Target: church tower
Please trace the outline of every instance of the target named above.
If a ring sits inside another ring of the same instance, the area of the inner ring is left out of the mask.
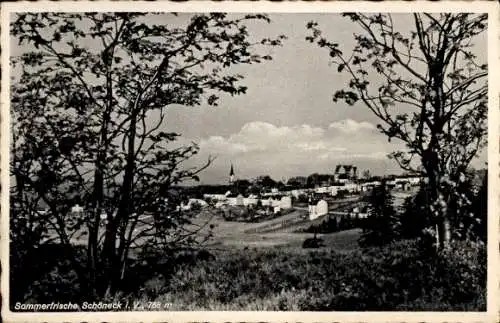
[[[229,183],[232,184],[233,184],[235,179],[235,175],[233,165],[231,162],[231,166],[229,176]]]

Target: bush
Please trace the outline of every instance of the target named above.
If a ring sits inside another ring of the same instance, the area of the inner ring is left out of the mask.
[[[297,203],[308,203],[309,201],[309,196],[306,194],[300,194],[295,201],[292,202]]]
[[[412,239],[422,237],[425,228],[430,225],[430,215],[424,205],[429,205],[429,201],[425,201],[425,192],[421,189],[414,198],[411,196],[406,198],[402,206],[402,213],[400,216],[397,230],[400,237],[404,239]]]
[[[436,267],[437,268],[434,277],[439,278],[435,280],[436,285],[441,287],[446,294],[445,300],[451,303],[470,303],[478,300],[477,296],[484,292],[486,286],[487,268],[486,264],[487,262],[486,247],[482,242],[457,241],[452,244],[450,248],[440,252]]]
[[[59,244],[45,244],[36,249],[36,253],[24,262],[24,268],[19,268],[15,266],[11,266],[10,281],[10,303],[12,307],[16,302],[29,303],[66,302],[77,302],[82,300],[83,296],[82,286],[72,264],[69,259],[74,258],[81,264],[85,264],[85,255],[84,248],[80,247],[66,248]]]
[[[319,238],[313,237],[315,238],[309,238],[304,240],[302,247],[305,248],[319,248],[325,245],[323,240]]]
[[[381,185],[374,188],[370,197],[371,211],[367,218],[363,219],[360,223],[363,230],[363,234],[360,239],[359,242],[362,247],[382,245],[392,242],[397,238],[396,223],[396,213],[393,206],[393,199],[387,188],[384,180]]]
[[[202,204],[200,202],[196,201],[192,202],[190,207],[191,211],[196,212],[201,210],[202,208]]]

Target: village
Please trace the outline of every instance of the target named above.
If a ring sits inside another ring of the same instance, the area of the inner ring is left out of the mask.
[[[376,178],[377,180],[370,178],[359,178],[356,165],[337,165],[330,183],[324,182],[311,188],[282,188],[270,187],[264,192],[256,194],[252,193],[245,195],[239,192],[233,166],[231,165],[229,176],[229,190],[223,194],[204,194],[202,199],[190,198],[187,203],[180,204],[180,210],[190,210],[193,205],[207,206],[212,205],[219,210],[229,207],[244,207],[253,208],[260,207],[264,209],[262,213],[271,212],[276,214],[298,205],[303,207],[307,203],[309,219],[313,220],[324,215],[328,214],[328,202],[338,201],[347,198],[355,202],[368,194],[374,187],[382,185],[382,181],[391,190],[397,206],[407,197],[412,195],[419,186],[423,178],[418,176],[391,176],[387,178]],[[350,211],[360,217],[367,217],[367,208],[363,211],[358,208],[354,207]]]
[[[347,198],[354,202],[366,195],[375,187],[382,185],[382,180],[391,191],[394,197],[396,207],[407,197],[412,195],[421,183],[424,177],[404,175],[382,178],[378,177],[374,180],[369,178],[358,178],[357,167],[352,165],[337,165],[333,177],[333,183],[322,183],[313,188],[280,189],[275,187],[263,188],[260,193],[242,194],[239,189],[233,165],[231,165],[228,181],[229,185],[224,185],[229,190],[222,194],[203,194],[203,198],[196,198],[194,194],[186,193],[177,209],[181,211],[188,211],[194,208],[213,206],[217,209],[223,209],[229,207],[245,207],[251,209],[260,208],[264,211],[259,214],[279,213],[283,210],[288,210],[297,204],[301,206],[307,205],[310,221],[329,213],[327,201],[341,200]],[[72,214],[84,212],[84,208],[77,203],[71,209]],[[366,209],[363,213],[359,208],[354,208],[350,211],[363,218],[367,216]],[[101,215],[102,220],[106,219],[107,213]],[[165,198],[166,203],[169,198]]]
[[[166,206],[173,202],[177,204],[172,209],[176,211],[172,214],[167,214],[167,218],[175,217],[175,213],[190,213],[193,221],[188,227],[196,223],[217,227],[213,239],[216,244],[222,242],[228,245],[241,244],[243,240],[251,238],[250,244],[254,244],[255,240],[268,239],[267,243],[271,243],[269,234],[285,234],[286,239],[304,240],[303,233],[312,232],[332,233],[360,227],[361,220],[370,216],[371,206],[369,200],[372,190],[384,183],[392,196],[395,209],[402,205],[405,199],[414,195],[424,179],[418,176],[401,175],[397,176],[392,175],[383,177],[377,176],[366,176],[359,177],[357,166],[340,164],[336,166],[331,175],[312,175],[320,180],[308,186],[305,180],[303,185],[285,185],[276,182],[266,176],[267,181],[256,189],[251,181],[238,179],[233,165],[231,164],[226,185],[178,187],[169,192],[171,196],[164,196],[160,202]],[[132,231],[137,233],[150,226],[154,218],[151,212],[138,215],[138,224]],[[87,209],[76,203],[69,212],[74,216],[82,215]],[[100,231],[103,231],[108,221],[108,215],[104,210],[100,217]],[[78,233],[73,240],[76,245],[81,243]],[[276,245],[287,244],[281,240],[276,240]],[[37,213],[42,214],[48,211],[40,209]],[[219,193],[224,189],[226,193]]]

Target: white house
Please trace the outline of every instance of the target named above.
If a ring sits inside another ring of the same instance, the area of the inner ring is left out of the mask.
[[[326,201],[325,200],[321,200],[315,205],[310,205],[309,208],[309,219],[312,220],[313,220],[321,216],[328,214],[328,205]]]
[[[205,199],[212,199],[216,201],[222,201],[227,199],[227,196],[224,194],[204,194],[203,197]]]
[[[194,205],[198,205],[201,207],[207,207],[208,205],[209,204],[205,201],[200,199],[189,199],[187,203],[186,204],[182,203],[181,202],[180,209],[180,210],[184,211],[191,210],[193,206]]]
[[[355,183],[346,183],[344,187],[344,189],[350,192],[350,193],[359,192],[361,190],[359,185]]]

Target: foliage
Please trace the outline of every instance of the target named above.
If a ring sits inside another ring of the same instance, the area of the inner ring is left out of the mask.
[[[460,252],[450,251],[433,258],[421,253],[417,244],[407,240],[380,247],[367,249],[362,253],[356,252],[345,255],[327,251],[313,251],[298,254],[276,249],[265,251],[248,251],[241,253],[219,256],[216,261],[209,262],[177,272],[171,279],[164,291],[156,295],[156,300],[169,300],[174,303],[173,307],[180,310],[194,309],[271,310],[327,311],[338,310],[474,310],[485,310],[485,270],[486,266],[485,249],[477,245],[464,244],[452,250],[464,250]]]
[[[337,66],[337,71],[348,75],[350,79],[348,84],[334,93],[334,102],[343,101],[351,106],[361,101],[380,121],[378,128],[390,140],[395,138],[407,144],[405,150],[393,152],[391,156],[404,170],[424,174],[429,180],[432,203],[436,204],[433,213],[438,228],[436,232],[438,245],[445,246],[451,238],[449,209],[447,204],[453,191],[445,182],[449,181],[452,187],[456,185],[472,160],[486,144],[487,122],[487,64],[480,62],[472,48],[474,42],[486,29],[487,15],[466,13],[413,14],[412,28],[407,34],[400,31],[395,17],[390,14],[345,13],[344,15],[360,28],[361,32],[354,34],[355,45],[351,53],[347,54],[341,50],[339,44],[328,40],[314,21],[307,24],[312,33],[306,39],[329,52],[332,64]],[[374,79],[371,75],[379,75],[378,80]]]
[[[305,239],[302,245],[303,248],[319,248],[325,245],[323,240],[321,238],[313,237],[314,238],[309,238]]]
[[[482,180],[482,183],[476,186],[473,182],[473,174],[468,174],[459,183],[455,189],[449,204],[451,216],[451,220],[455,227],[457,228],[454,233],[454,238],[458,240],[470,240],[486,242],[487,234],[487,201],[488,197],[487,188],[487,173]]]
[[[340,199],[342,199],[348,196],[349,194],[350,196],[350,192],[348,190],[344,189],[338,189],[336,194],[335,197],[335,198]]]
[[[319,186],[330,185],[334,182],[334,175],[313,173],[308,176],[306,180],[306,187],[309,188],[314,188]]]
[[[255,179],[253,184],[260,189],[260,192],[267,191],[268,191],[274,188],[277,188],[277,182],[268,175],[262,175],[264,176],[259,176]]]
[[[470,301],[472,294],[479,294],[486,284],[487,272],[487,268],[486,264],[487,260],[486,246],[482,242],[461,241],[457,241],[447,250],[443,250],[437,260],[437,274],[443,278],[435,283],[445,291],[448,286],[454,282],[457,286],[450,290],[447,296],[450,302]]]
[[[247,195],[247,193],[251,185],[250,181],[245,179],[238,179],[240,180],[236,180],[233,184],[233,187],[237,194]]]
[[[381,185],[373,188],[370,198],[371,207],[367,217],[361,221],[361,226],[363,229],[363,234],[360,239],[359,243],[363,246],[378,245],[384,245],[396,239],[396,212],[393,206],[393,199],[384,180]]]
[[[335,216],[331,216],[319,224],[314,224],[304,230],[303,232],[316,233],[330,233],[357,228],[363,223],[363,219],[356,218],[352,218],[349,214],[348,216],[343,216],[338,218]]]
[[[432,225],[432,216],[430,212],[429,205],[431,204],[429,196],[428,187],[424,184],[422,184],[419,189],[416,195],[406,198],[401,208],[402,208],[401,213],[398,219],[398,224],[396,229],[401,239],[410,239],[422,237],[425,233],[425,229]]]
[[[382,247],[372,247],[365,250],[339,253],[327,250],[292,250],[284,248],[238,250],[210,252],[184,250],[167,254],[158,254],[143,264],[135,264],[127,274],[129,290],[117,298],[122,301],[159,301],[172,304],[171,310],[286,310],[309,311],[355,310],[386,311],[400,310],[455,311],[484,311],[486,307],[486,249],[484,245],[465,241],[457,243],[451,248],[436,255],[423,253],[416,240],[405,240],[392,243]],[[68,290],[69,278],[68,273],[60,272],[58,289],[32,289],[44,295],[37,295],[34,299],[52,299],[54,291]],[[62,253],[52,253],[49,257],[58,257]],[[43,279],[39,286],[49,286]]]
[[[303,194],[299,194],[294,202],[301,203],[309,203],[309,198],[308,194],[302,193]]]
[[[472,182],[472,174],[460,183],[448,202],[450,218],[455,228],[453,238],[458,241],[469,241],[477,243],[486,243],[487,233],[487,175],[482,179],[482,183],[478,189]],[[429,185],[422,183],[420,188],[416,195],[407,198],[402,206],[396,229],[400,239],[412,239],[417,238],[422,239],[424,249],[429,248],[429,244],[433,244],[432,233],[428,231],[432,226],[432,203],[430,199]]]
[[[221,94],[237,95],[245,93],[246,87],[241,84],[242,75],[232,74],[230,69],[233,65],[258,63],[272,58],[261,51],[262,47],[280,45],[282,38],[274,39],[252,40],[245,23],[256,20],[270,22],[265,15],[244,15],[233,19],[224,13],[197,14],[186,16],[185,25],[179,22],[177,15],[138,13],[19,13],[11,25],[11,32],[25,51],[12,62],[21,73],[20,79],[14,80],[11,110],[13,116],[11,174],[15,180],[10,195],[16,199],[11,219],[26,219],[25,227],[43,223],[49,227],[60,243],[69,248],[75,239],[85,239],[87,243],[86,270],[79,276],[88,283],[81,286],[91,295],[101,295],[111,290],[118,289],[129,265],[128,256],[132,249],[150,244],[167,249],[175,245],[190,245],[197,242],[197,237],[184,228],[190,225],[190,219],[176,210],[183,198],[171,187],[187,180],[197,181],[199,172],[210,165],[212,158],[199,167],[183,168],[183,163],[199,152],[196,143],[182,143],[177,133],[165,131],[166,109],[172,105],[195,106],[206,104],[216,106]],[[30,215],[38,200],[48,206],[48,213],[34,220]],[[84,207],[85,212],[69,212],[76,202]],[[140,217],[147,210],[151,213],[152,221],[142,221]],[[79,265],[73,258],[75,269]]]
[[[306,188],[307,186],[307,177],[303,176],[296,176],[294,177],[290,177],[287,182],[287,186],[288,185],[294,188],[292,189],[297,189]]]
[[[487,171],[483,178],[482,183],[476,198],[472,206],[475,213],[474,226],[472,230],[472,235],[478,239],[486,244],[487,242],[487,235],[488,231],[487,227],[488,219],[488,176]]]
[[[81,294],[81,280],[78,276],[78,269],[73,266],[71,259],[77,259],[77,263],[84,263],[85,251],[83,247],[77,247],[69,249],[62,245],[51,243],[46,243],[35,248],[36,253],[22,259],[22,263],[15,263],[12,258],[10,267],[13,269],[9,277],[11,286],[15,286],[15,288],[10,288],[10,296],[11,304],[15,304],[15,302],[28,303],[49,303],[53,301],[66,302],[79,302],[83,300],[85,296]]]

